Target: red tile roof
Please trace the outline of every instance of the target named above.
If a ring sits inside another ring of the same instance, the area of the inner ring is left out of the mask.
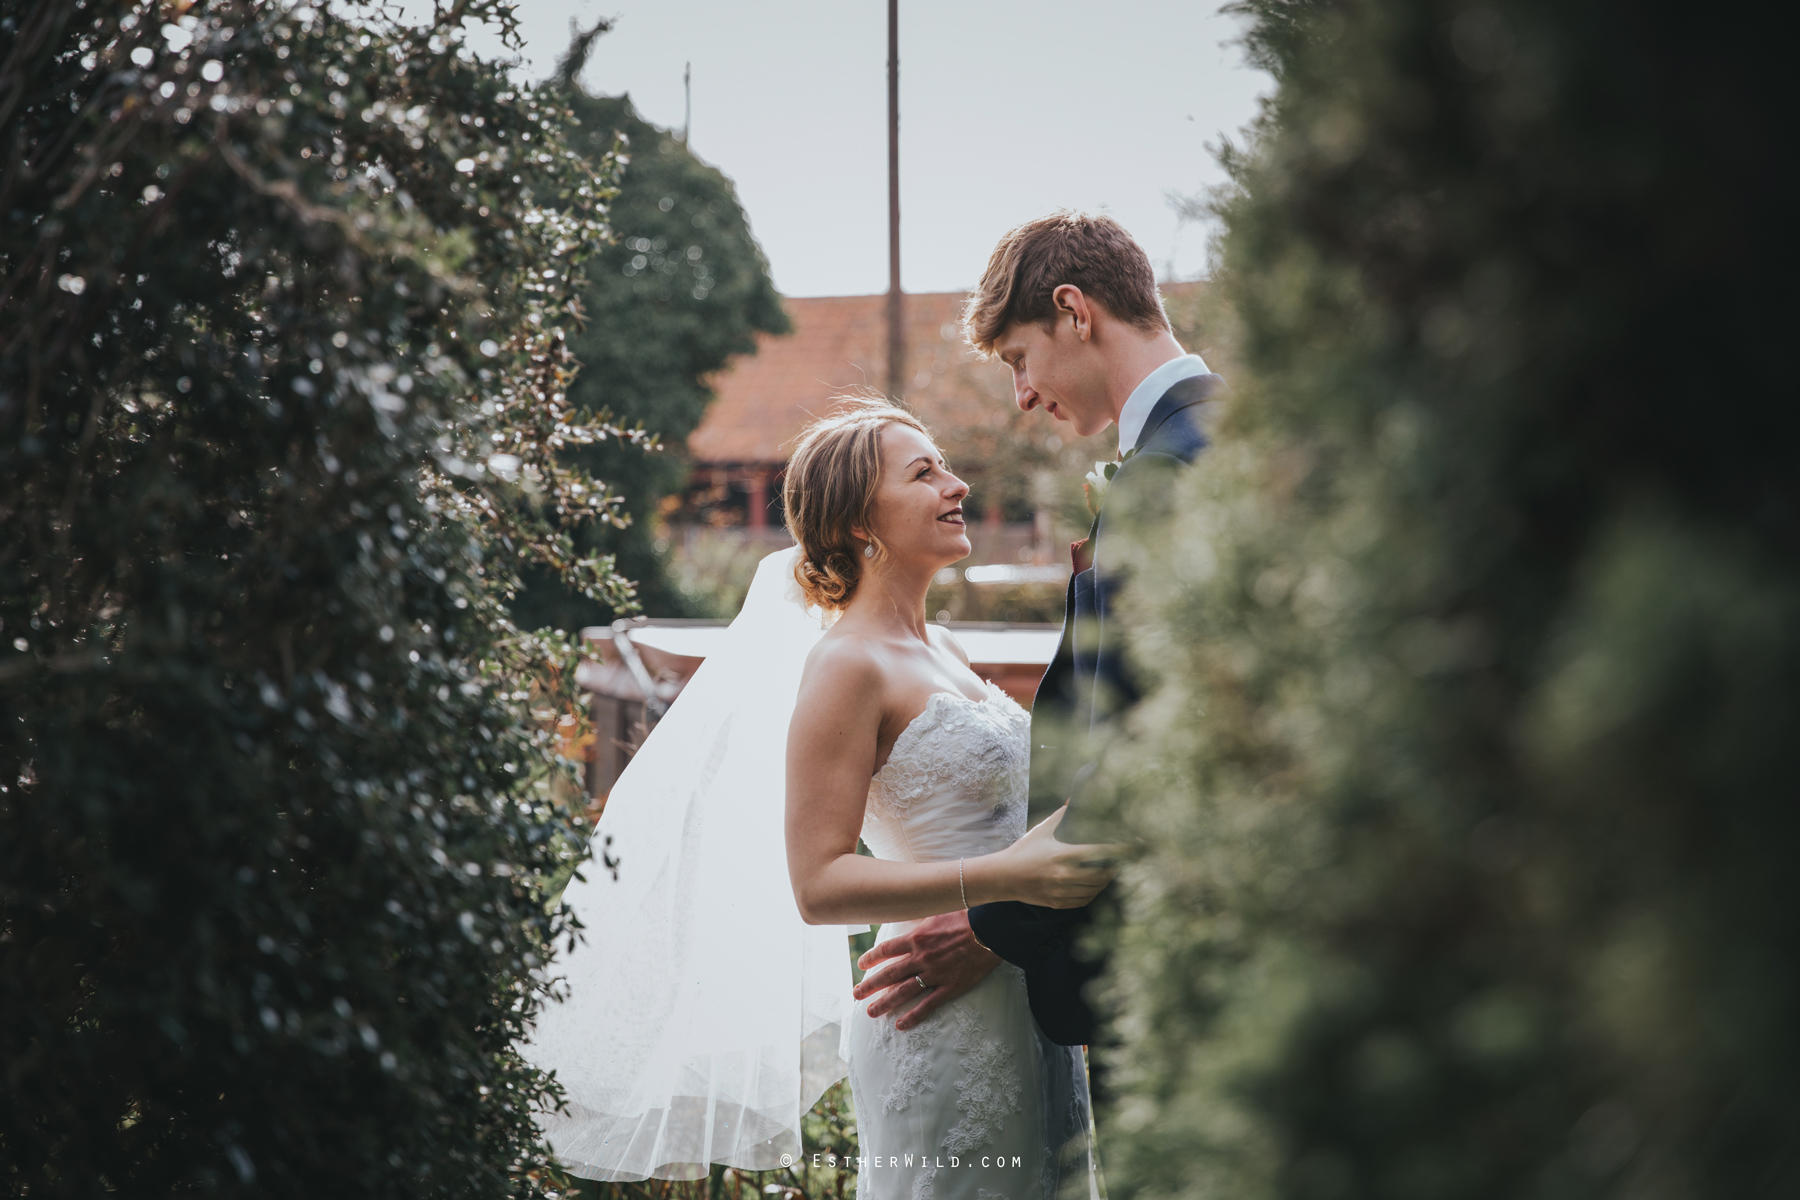
[[[886,390],[886,295],[784,299],[794,332],[784,336],[757,335],[757,353],[737,359],[712,381],[717,398],[689,440],[690,453],[699,465],[785,464],[793,440],[806,422],[829,411],[833,397],[855,390]],[[907,382],[903,399],[930,425],[945,432],[964,423],[987,421],[984,411],[1012,404],[1012,383],[1002,364],[981,361],[962,339],[960,318],[965,292],[911,294],[905,296]],[[1162,284],[1166,296],[1192,288],[1195,284]]]
[[[738,359],[712,381],[718,397],[688,441],[694,460],[704,464],[785,463],[792,440],[806,422],[829,411],[831,398],[855,390],[886,390],[886,295],[785,299],[794,330],[786,336],[758,335],[758,353]],[[980,362],[962,341],[959,317],[965,293],[930,293],[905,296],[909,403],[924,416],[945,402],[1004,403],[1011,389],[1003,366]]]

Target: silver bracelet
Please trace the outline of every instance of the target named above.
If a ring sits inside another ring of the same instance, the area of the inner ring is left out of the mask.
[[[964,909],[968,911],[969,907],[966,895],[966,887],[964,881],[963,859],[959,859],[958,867],[959,869],[959,889]]]

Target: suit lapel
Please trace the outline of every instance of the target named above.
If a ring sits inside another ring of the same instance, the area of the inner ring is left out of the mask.
[[[1226,390],[1221,376],[1209,374],[1179,381],[1168,390],[1153,408],[1140,436],[1136,451],[1115,476],[1114,483],[1129,469],[1140,454],[1173,456],[1191,465],[1207,442],[1193,411]],[[1088,565],[1098,564],[1101,536],[1107,524],[1104,505],[1086,542],[1085,558]]]
[[[1139,437],[1138,449],[1171,453],[1190,463],[1206,442],[1191,414],[1165,433],[1164,428],[1176,415],[1218,397],[1227,389],[1224,380],[1215,373],[1180,380],[1168,390],[1153,408]]]
[[[1104,508],[1089,530],[1087,563],[1077,561],[1066,592],[1064,625],[1056,654],[1040,683],[1032,713],[1032,755],[1031,820],[1040,820],[1069,798],[1080,780],[1063,772],[1074,765],[1066,761],[1067,741],[1088,726],[1096,671],[1101,669],[1104,652],[1100,619],[1106,582],[1093,564],[1105,522]],[[1153,408],[1137,443],[1140,454],[1172,456],[1190,464],[1207,442],[1191,410],[1226,390],[1223,379],[1215,374],[1184,379],[1171,387]],[[1127,471],[1139,456],[1135,455],[1120,470]]]

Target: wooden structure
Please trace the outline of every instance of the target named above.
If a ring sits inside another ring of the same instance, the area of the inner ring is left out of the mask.
[[[591,655],[578,667],[577,683],[588,693],[596,746],[587,768],[587,790],[596,800],[605,796],[651,728],[674,701],[725,632],[729,622],[640,618],[582,630],[581,636]],[[1022,705],[1030,707],[1038,683],[1055,650],[1061,631],[1054,625],[1009,625],[997,623],[950,623],[978,675],[998,685]]]

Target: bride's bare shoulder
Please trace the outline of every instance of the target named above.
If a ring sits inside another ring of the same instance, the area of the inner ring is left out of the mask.
[[[970,663],[967,653],[948,628],[941,625],[933,624],[927,626],[932,643],[935,648],[946,650],[953,655],[966,666]]]
[[[877,647],[869,640],[848,629],[836,628],[821,638],[808,655],[801,681],[803,691],[814,690],[866,694],[879,688],[885,676]]]

